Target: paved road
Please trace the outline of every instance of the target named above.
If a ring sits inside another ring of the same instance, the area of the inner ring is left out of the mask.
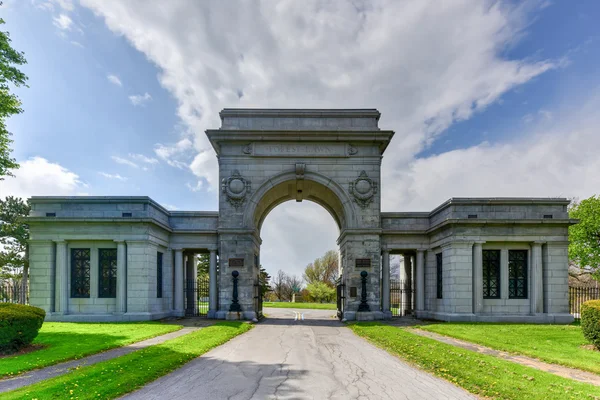
[[[353,334],[333,317],[334,311],[280,309],[265,309],[268,318],[246,334],[242,335],[194,360],[178,370],[126,397],[130,399],[229,399],[233,400],[262,399],[474,399],[471,395],[447,382],[411,367]]]

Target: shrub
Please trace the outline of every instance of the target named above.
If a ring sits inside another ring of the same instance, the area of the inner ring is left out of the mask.
[[[584,303],[581,307],[581,327],[585,338],[593,344],[600,350],[600,300],[592,300]]]
[[[44,321],[45,315],[45,311],[36,307],[18,304],[6,303],[0,303],[0,353],[10,353],[30,344],[35,338]]]

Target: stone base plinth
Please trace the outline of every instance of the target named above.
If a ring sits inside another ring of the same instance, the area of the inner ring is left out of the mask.
[[[225,319],[230,321],[235,320],[241,320],[243,317],[241,312],[227,312],[225,316]]]
[[[356,311],[345,311],[344,314],[343,319],[349,321],[355,320],[358,321],[367,321],[382,320],[386,318],[383,312],[379,311],[358,312]]]

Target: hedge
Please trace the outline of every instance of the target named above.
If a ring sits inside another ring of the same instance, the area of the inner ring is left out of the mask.
[[[10,353],[30,344],[35,338],[44,321],[45,315],[45,311],[36,307],[18,304],[6,303],[0,303],[0,353]]]
[[[593,301],[588,301],[582,304],[581,309],[581,327],[585,338],[593,344],[600,350],[600,300],[591,300]]]

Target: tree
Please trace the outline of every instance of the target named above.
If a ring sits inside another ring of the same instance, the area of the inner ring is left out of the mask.
[[[260,286],[261,294],[264,297],[267,292],[271,290],[270,287],[270,283],[271,277],[265,269],[261,266],[260,265],[259,274],[259,282]]]
[[[569,212],[570,218],[580,219],[579,223],[569,227],[569,258],[581,268],[585,268],[590,270],[594,279],[600,280],[600,196],[593,196],[589,198],[573,204]]]
[[[197,279],[208,279],[209,275],[210,261],[210,254],[208,253],[201,253],[197,255]]]
[[[311,300],[322,303],[323,302],[330,302],[333,298],[336,292],[336,290],[323,282],[314,282],[307,285],[306,289],[308,292]]]
[[[19,167],[15,159],[10,157],[11,150],[10,145],[13,141],[10,139],[11,133],[7,130],[5,122],[6,118],[23,112],[20,101],[16,95],[10,93],[9,83],[16,87],[26,86],[27,76],[16,67],[25,64],[26,60],[23,53],[15,50],[10,46],[11,40],[8,32],[0,31],[0,181],[5,176],[14,176],[11,170]],[[0,17],[0,25],[6,23]]]
[[[287,281],[283,289],[284,296],[287,301],[291,301],[293,299],[293,295],[300,292],[302,288],[302,279],[294,275],[287,275]]]
[[[322,257],[315,259],[314,262],[307,265],[302,278],[309,284],[319,282],[324,283],[331,287],[334,287],[339,273],[339,259],[338,252],[334,250],[328,250]]]
[[[271,285],[272,291],[277,299],[277,300],[282,301],[284,300],[284,296],[286,291],[285,287],[287,284],[288,278],[287,274],[283,271],[279,270],[276,275],[272,279],[272,283]]]
[[[25,305],[26,301],[28,280],[29,260],[28,244],[29,234],[29,227],[25,219],[29,214],[30,208],[28,203],[19,198],[9,196],[4,200],[0,200],[0,277],[11,278],[16,279],[21,278],[20,302]]]

